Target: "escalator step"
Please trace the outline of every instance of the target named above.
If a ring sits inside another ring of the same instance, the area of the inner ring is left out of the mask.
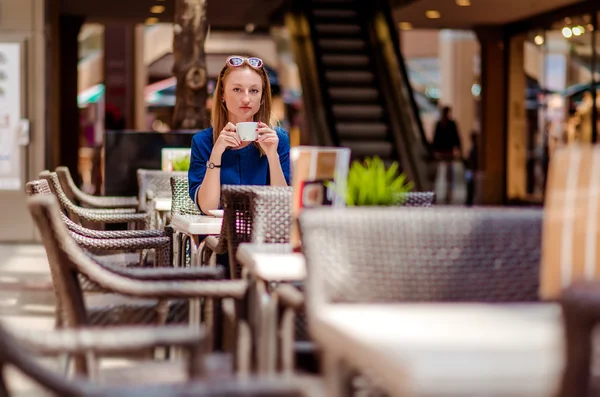
[[[358,16],[357,12],[353,9],[345,9],[341,8],[337,9],[332,9],[324,8],[322,9],[316,8],[312,10],[315,17],[325,19],[329,18],[334,19],[350,19],[355,18]]]
[[[369,71],[349,72],[351,71],[327,71],[326,74],[326,78],[330,84],[335,84],[342,85],[353,86],[357,84],[370,84],[374,82],[374,74]]]
[[[359,39],[350,40],[338,39],[321,39],[317,41],[321,48],[326,51],[364,51],[366,48],[366,41]]]
[[[373,88],[368,87],[364,88],[354,87],[347,87],[341,88],[330,88],[329,93],[333,102],[338,103],[358,102],[363,103],[371,103],[378,100],[379,95],[378,90]]]
[[[334,115],[337,120],[351,120],[372,121],[376,121],[381,120],[383,113],[383,108],[379,105],[334,105],[332,110]]]
[[[362,31],[359,25],[347,23],[348,24],[316,24],[315,28],[321,37],[321,35],[327,36],[326,35],[346,36],[356,36],[360,35]]]
[[[372,122],[370,123],[336,123],[336,130],[341,139],[346,140],[385,140],[388,135],[388,126],[383,123]]]
[[[346,68],[349,67],[362,67],[366,68],[370,66],[370,60],[368,56],[364,55],[360,55],[340,54],[333,55],[323,55],[322,59],[325,65],[329,68],[338,67],[338,68],[342,67]]]
[[[392,143],[388,141],[348,141],[342,140],[340,145],[351,149],[351,154],[353,158],[361,158],[369,156],[378,156],[384,159],[388,159],[393,158],[394,152],[394,148]]]

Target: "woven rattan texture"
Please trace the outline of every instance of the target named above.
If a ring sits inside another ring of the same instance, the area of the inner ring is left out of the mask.
[[[74,181],[68,167],[61,166],[56,168],[56,172],[64,191],[71,200],[76,202],[79,205],[86,205],[95,208],[134,208],[138,206],[138,201],[136,197],[128,197],[106,196],[101,197],[88,194],[80,190]]]
[[[72,220],[76,221],[85,221],[97,223],[131,223],[135,224],[137,229],[146,229],[150,218],[149,214],[143,213],[135,213],[135,209],[110,209],[84,208],[76,205],[69,200],[62,188],[56,173],[52,173],[44,170],[39,176],[48,181],[51,189],[58,199],[61,205],[68,213]]]
[[[392,208],[351,208],[336,210],[305,210],[300,218],[304,254],[309,268],[308,297],[334,302],[465,301],[488,302],[521,302],[538,300],[539,271],[541,242],[542,210],[518,209],[408,208],[396,207]]]

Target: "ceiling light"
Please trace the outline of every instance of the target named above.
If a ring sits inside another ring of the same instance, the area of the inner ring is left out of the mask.
[[[575,36],[579,36],[583,34],[585,32],[584,28],[579,26],[576,26],[572,28],[572,31]]]
[[[161,5],[155,5],[150,8],[150,12],[154,14],[159,14],[165,11],[165,7]]]
[[[409,22],[400,22],[399,25],[399,29],[402,30],[411,30],[412,28],[412,24]]]
[[[146,19],[145,24],[148,25],[153,25],[157,23],[158,23],[159,19],[155,17],[150,17]]]
[[[544,42],[544,37],[540,35],[536,35],[534,39],[534,43],[539,46],[543,44]]]
[[[589,24],[586,26],[588,31],[593,31],[594,29],[593,25],[591,24]]]
[[[441,16],[440,12],[436,10],[427,10],[425,14],[427,18],[432,19],[439,19]]]
[[[470,6],[471,4],[470,0],[456,0],[456,4],[461,7]]]
[[[569,27],[565,27],[562,29],[562,33],[565,38],[569,38],[572,37],[573,32],[572,31]]]

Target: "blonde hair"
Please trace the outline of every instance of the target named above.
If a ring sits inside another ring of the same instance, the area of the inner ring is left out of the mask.
[[[277,119],[273,115],[271,111],[272,106],[271,87],[267,72],[264,66],[256,70],[245,63],[238,67],[232,67],[227,64],[222,68],[217,80],[213,97],[213,102],[211,119],[211,123],[213,127],[213,144],[215,143],[224,127],[228,122],[228,111],[223,99],[224,97],[224,91],[225,81],[230,72],[233,70],[244,68],[249,68],[258,74],[262,80],[262,93],[260,106],[258,111],[253,117],[253,121],[261,121],[273,128],[277,123]],[[264,154],[259,144],[255,143],[255,146]]]

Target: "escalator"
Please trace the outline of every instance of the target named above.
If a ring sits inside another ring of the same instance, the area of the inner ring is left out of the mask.
[[[429,190],[432,185],[427,146],[405,67],[399,51],[398,35],[392,18],[388,2],[372,0],[300,0],[293,3],[291,10],[286,17],[286,24],[292,35],[296,60],[302,82],[307,125],[313,144],[325,146],[343,146],[351,148],[353,159],[361,159],[368,156],[379,156],[386,162],[398,161],[401,167],[418,190]]]

